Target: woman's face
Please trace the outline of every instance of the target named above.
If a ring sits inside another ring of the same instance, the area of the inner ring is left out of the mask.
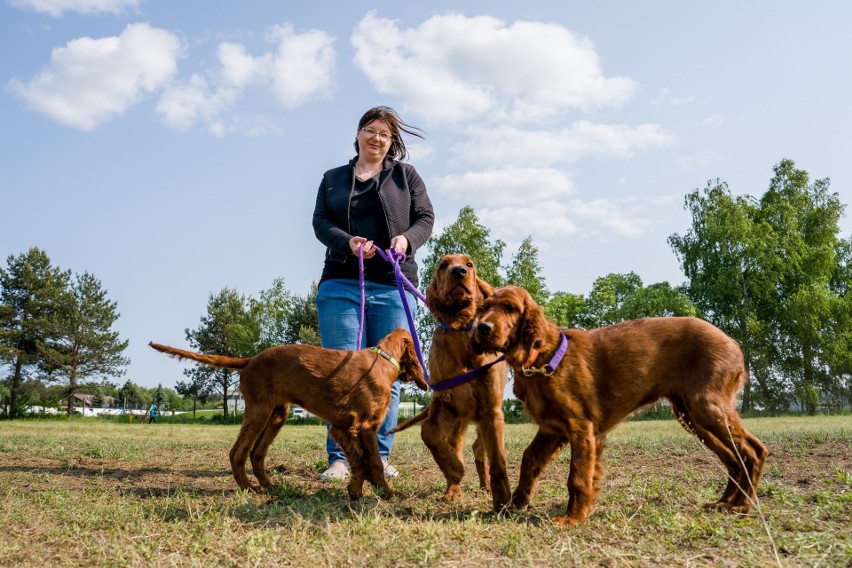
[[[359,151],[359,156],[371,161],[378,161],[384,159],[390,147],[392,138],[390,129],[388,125],[385,121],[376,119],[367,124],[356,133]]]

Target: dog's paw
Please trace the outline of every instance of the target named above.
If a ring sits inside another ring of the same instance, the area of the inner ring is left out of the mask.
[[[513,494],[511,500],[511,506],[516,509],[520,510],[524,510],[528,507],[529,503],[529,497],[522,495],[517,494]]]
[[[708,503],[703,506],[704,510],[710,512],[717,512],[727,514],[748,514],[750,510],[750,505],[737,505],[726,502],[720,502]]]
[[[459,501],[462,496],[462,491],[459,485],[449,485],[443,497],[444,500],[450,502]]]
[[[556,517],[551,519],[551,522],[556,525],[563,526],[568,528],[572,528],[578,525],[581,522],[569,515],[564,515],[566,516]]]

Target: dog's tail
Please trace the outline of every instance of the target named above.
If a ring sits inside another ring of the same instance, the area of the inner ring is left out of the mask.
[[[429,412],[428,406],[424,411],[405,421],[389,431],[387,433],[395,433],[406,429],[413,425],[418,423],[422,421],[427,417]]]
[[[221,368],[238,369],[244,369],[252,358],[238,358],[216,355],[210,355],[197,353],[150,342],[148,345],[154,349],[180,359],[190,359],[208,365]]]

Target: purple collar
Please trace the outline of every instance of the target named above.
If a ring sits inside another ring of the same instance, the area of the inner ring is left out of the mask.
[[[567,351],[568,344],[568,340],[564,333],[560,329],[560,342],[555,353],[549,362],[545,366],[538,368],[522,368],[522,373],[526,376],[531,376],[534,374],[542,374],[546,376],[551,376],[562,360]]]

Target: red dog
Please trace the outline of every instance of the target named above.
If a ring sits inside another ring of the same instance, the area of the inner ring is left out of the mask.
[[[390,401],[392,384],[396,379],[412,381],[423,390],[428,389],[418,360],[410,332],[398,328],[381,340],[376,347],[358,351],[336,350],[300,344],[282,345],[268,349],[250,358],[239,358],[202,354],[152,343],[152,348],[179,358],[191,359],[207,365],[240,370],[240,389],[245,401],[245,412],[240,432],[230,454],[233,475],[240,488],[258,490],[246,476],[246,461],[250,456],[253,472],[262,487],[269,487],[272,483],[265,471],[265,460],[268,449],[288,416],[290,403],[295,403],[328,422],[331,426],[329,433],[344,451],[351,468],[351,478],[347,488],[350,499],[359,499],[363,493],[363,482],[367,479],[387,497],[393,496],[385,480],[377,440],[377,432],[385,417]]]
[[[523,288],[509,286],[497,290],[486,301],[472,340],[472,347],[479,352],[503,352],[515,371],[514,392],[540,429],[524,452],[519,483],[511,498],[513,507],[527,507],[540,474],[568,443],[571,447],[568,508],[565,515],[552,520],[556,523],[572,526],[585,520],[592,510],[603,474],[602,454],[607,433],[634,410],[666,397],[681,423],[717,455],[727,469],[729,481],[719,501],[707,506],[724,512],[749,512],[768,452],[764,445],[744,428],[735,409],[735,396],[748,378],[739,344],[713,325],[697,318],[655,318],[630,321],[601,329],[564,331],[545,319],[543,312]]]

